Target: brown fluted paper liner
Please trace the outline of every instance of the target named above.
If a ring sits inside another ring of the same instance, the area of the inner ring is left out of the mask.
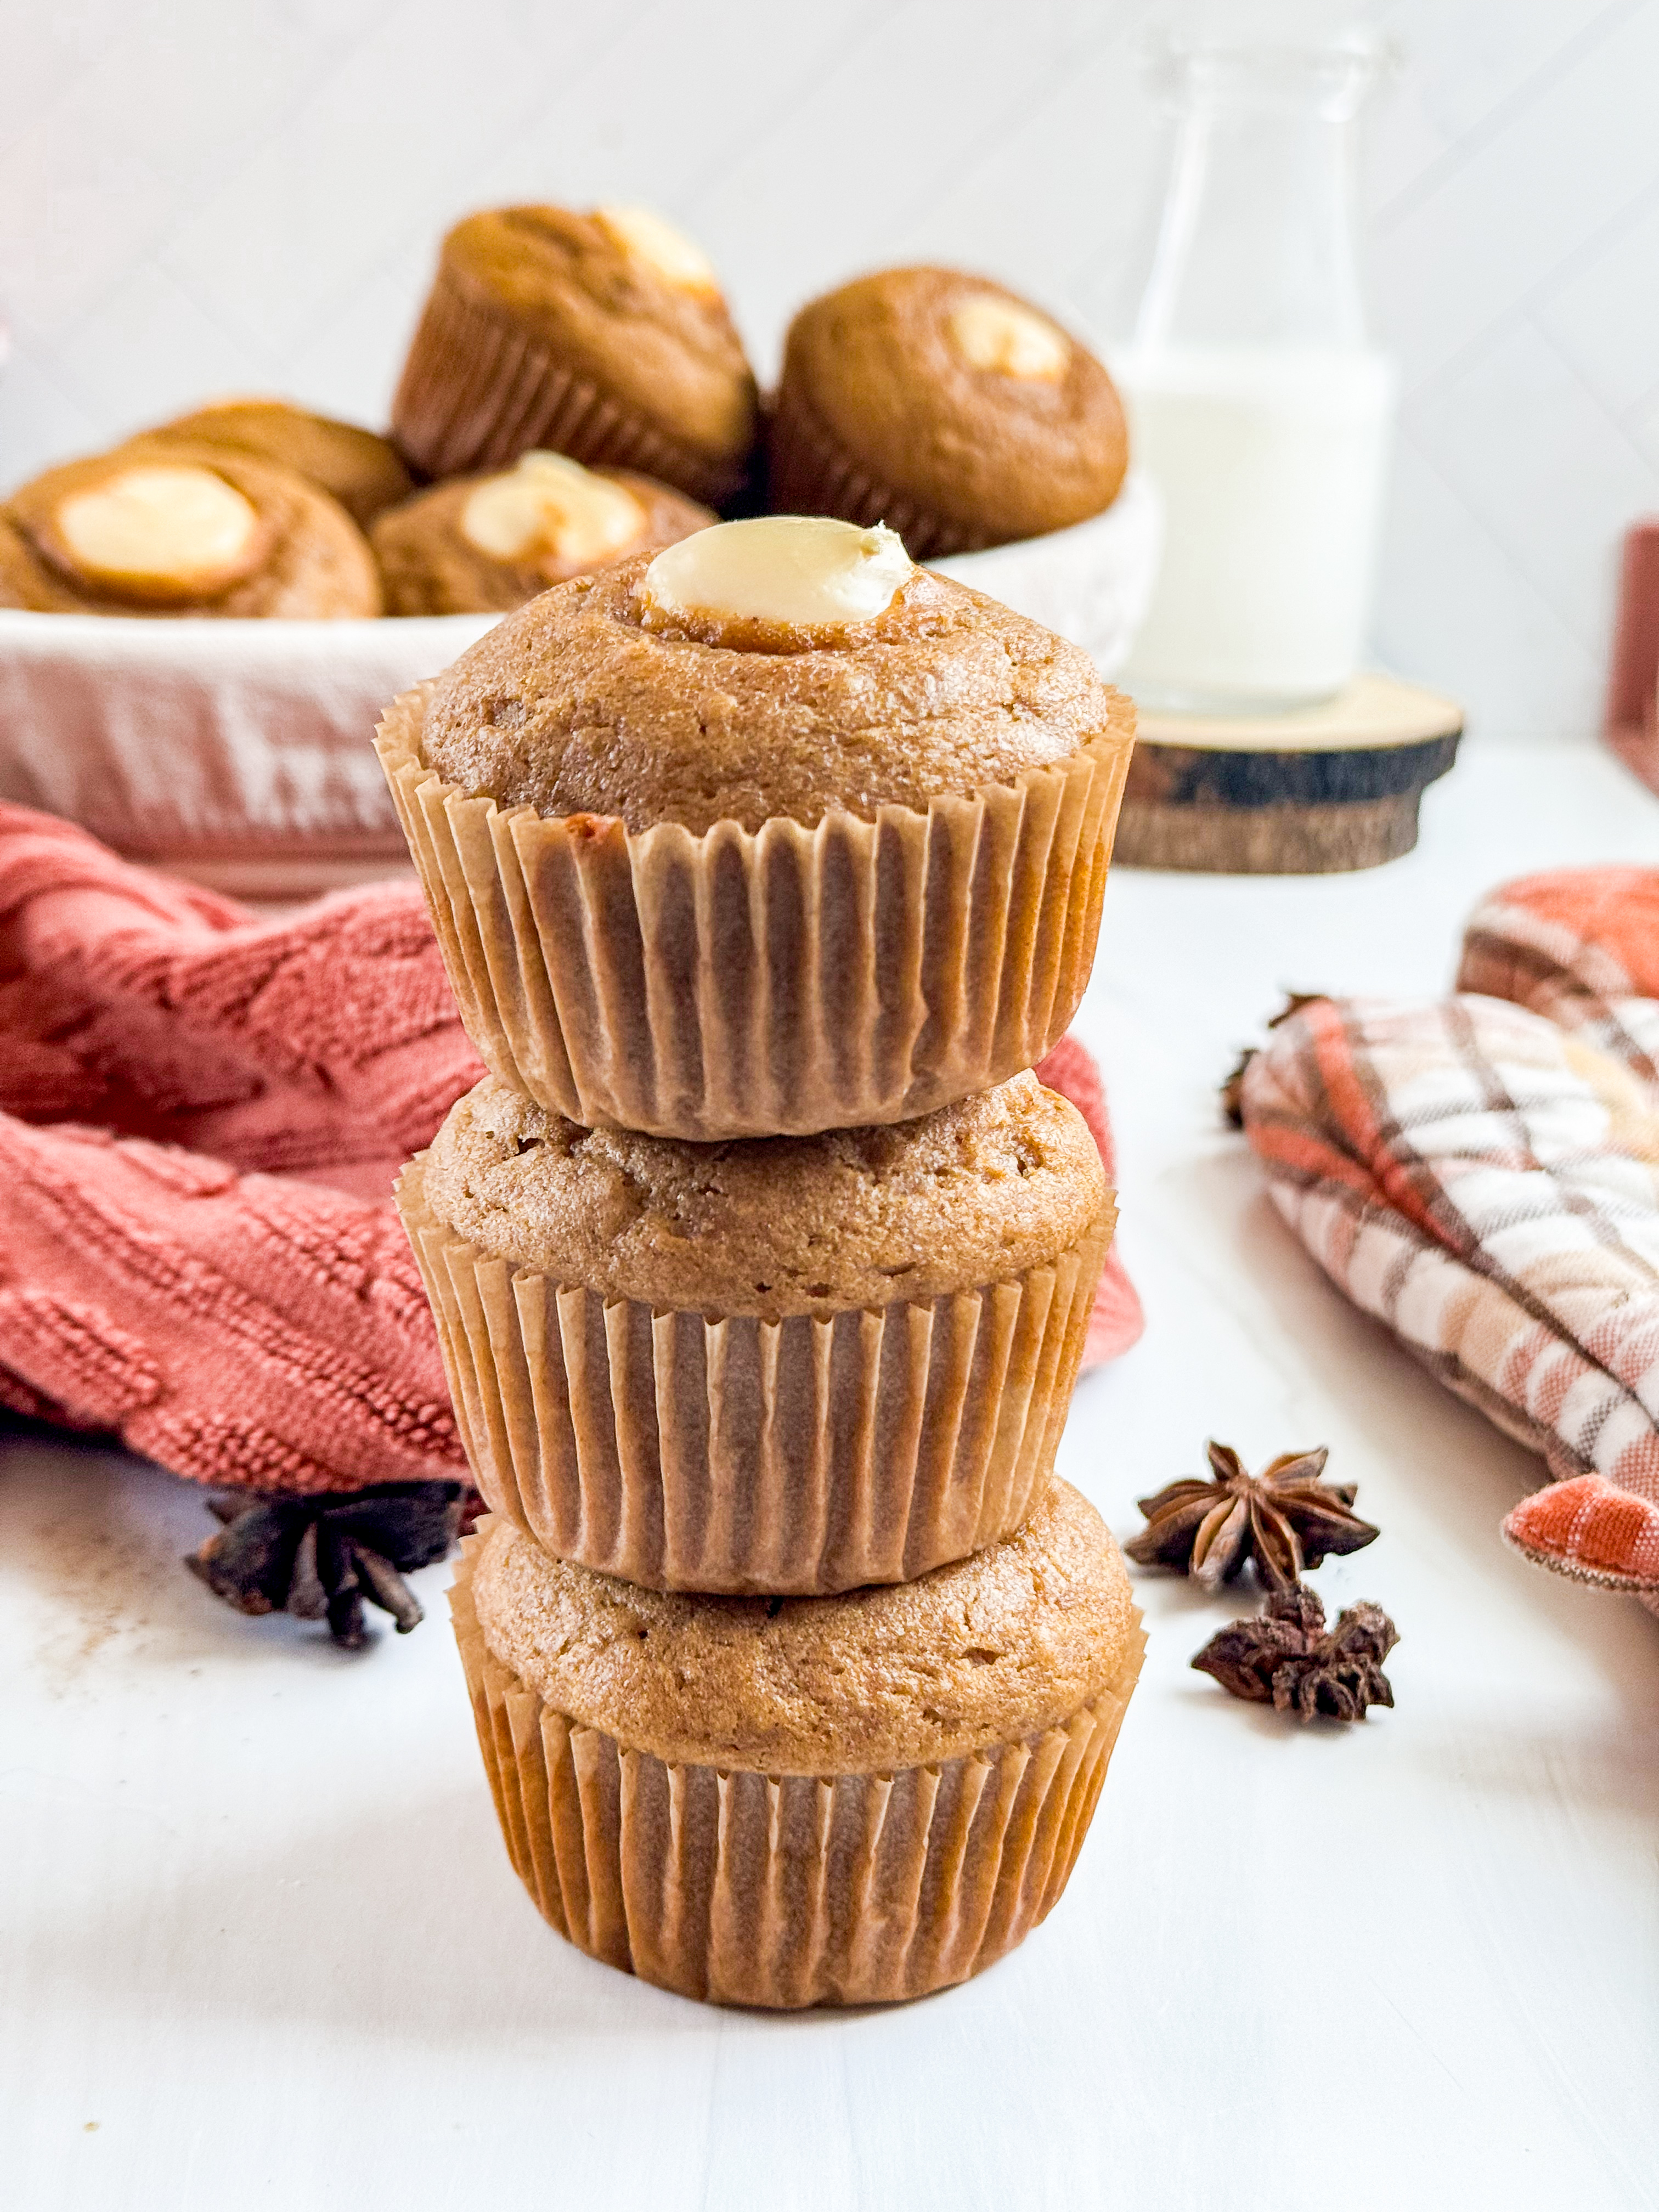
[[[967,1979],[1016,1947],[1058,1902],[1083,1842],[1142,1659],[1143,1638],[1119,1681],[1068,1720],[1030,1739],[890,1774],[785,1777],[662,1761],[552,1708],[489,1650],[470,1596],[473,1538],[465,1544],[451,1602],[481,1747],[510,1859],[545,1919],[579,1949],[655,1984],[702,2001],[781,2008],[910,1999]]]
[[[905,1581],[1006,1537],[1022,1523],[1052,1472],[1114,1219],[1110,1213],[1056,1260],[1005,1283],[823,1319],[715,1318],[601,1297],[493,1256],[434,1221],[423,1204],[419,1158],[401,1181],[397,1199],[434,1311],[450,1390],[476,1481],[486,1501],[556,1555],[650,1588],[708,1592],[821,1595],[870,1583]]]
[[[507,465],[532,447],[564,453],[586,465],[625,467],[652,476],[712,505],[729,496],[744,482],[744,463],[720,460],[677,440],[558,362],[533,333],[469,297],[441,272],[425,306],[403,371],[392,408],[392,436],[410,462],[433,479]]]
[[[869,473],[849,455],[799,393],[787,387],[779,392],[768,427],[770,505],[774,512],[829,515],[871,527],[884,523],[898,533],[913,561],[921,562],[984,549],[1000,542],[993,535],[941,514]]]
[[[1039,1060],[1068,1027],[1093,961],[1110,848],[1133,738],[1127,727],[1091,740],[1067,760],[968,797],[942,796],[924,811],[888,805],[871,822],[836,811],[811,830],[780,817],[753,835],[728,821],[698,836],[672,823],[630,835],[615,817],[542,817],[528,806],[507,811],[444,782],[419,755],[428,684],[394,701],[375,738],[467,1029],[490,1071],[523,1094],[585,1126],[608,1124],[701,1142],[908,1119],[1001,1082]]]

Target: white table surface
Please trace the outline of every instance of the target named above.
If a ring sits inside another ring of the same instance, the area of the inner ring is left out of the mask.
[[[1123,1249],[1149,1315],[1143,1343],[1079,1389],[1060,1464],[1127,1535],[1136,1496],[1196,1467],[1206,1434],[1236,1443],[1250,1460],[1323,1441],[1383,1538],[1316,1577],[1329,1606],[1370,1596],[1397,1618],[1396,1708],[1346,1732],[1297,1726],[1234,1702],[1185,1662],[1237,1606],[1143,1577],[1151,1651],[1090,1838],[1063,1904],[1020,1952],[965,1989],[885,2013],[778,2018],[702,2009],[587,1961],[545,1929],[507,1865],[480,1771],[436,1567],[419,1577],[428,1625],[353,1660],[287,1620],[247,1623],[216,1604],[176,1563],[209,1529],[199,1492],[106,1449],[9,1436],[0,1454],[0,2197],[23,2212],[222,2212],[222,2207],[592,2208],[830,2212],[857,2207],[1402,2212],[1442,2207],[1607,2212],[1659,2203],[1659,1620],[1525,1565],[1500,1545],[1498,1522],[1540,1470],[1345,1305],[1271,1212],[1242,1141],[1217,1125],[1213,1085],[1284,987],[1431,994],[1447,982],[1461,920],[1480,890],[1527,868],[1607,858],[1659,860],[1659,805],[1595,750],[1476,746],[1428,799],[1418,853],[1375,873],[1297,881],[1115,874],[1083,1031],[1105,1060],[1120,1140]]]

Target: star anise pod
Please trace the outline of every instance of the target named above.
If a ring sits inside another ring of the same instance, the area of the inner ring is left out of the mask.
[[[1248,1559],[1254,1559],[1259,1580],[1271,1590],[1290,1588],[1328,1555],[1351,1553],[1372,1541],[1380,1531],[1352,1511],[1358,1486],[1318,1480],[1328,1456],[1327,1449],[1280,1455],[1255,1477],[1247,1473],[1234,1449],[1211,1442],[1206,1445],[1213,1480],[1185,1479],[1138,1503],[1149,1525],[1124,1547],[1130,1558],[1145,1565],[1162,1565],[1188,1573],[1212,1592],[1238,1575]]]
[[[258,1615],[283,1609],[302,1619],[326,1619],[334,1641],[348,1650],[358,1650],[368,1640],[363,1616],[366,1599],[392,1615],[401,1634],[420,1624],[423,1609],[403,1578],[405,1573],[443,1557],[454,1540],[462,1516],[465,1486],[457,1480],[395,1483],[355,1492],[274,1498],[234,1493],[210,1499],[210,1508],[225,1525],[184,1561],[215,1593],[245,1613]]]
[[[1340,1613],[1334,1630],[1326,1631],[1323,1605],[1313,1591],[1300,1585],[1270,1595],[1261,1617],[1234,1622],[1218,1632],[1191,1661],[1193,1668],[1212,1674],[1232,1696],[1271,1704],[1279,1711],[1295,1711],[1304,1723],[1321,1714],[1345,1722],[1364,1719],[1370,1705],[1392,1706],[1395,1698],[1381,1663],[1400,1638],[1391,1619],[1376,1605],[1364,1601]]]
[[[1243,1127],[1243,1085],[1247,1069],[1257,1054],[1257,1047],[1243,1047],[1235,1066],[1219,1088],[1224,1121],[1236,1128]],[[1303,1007],[1328,994],[1287,992],[1285,1006],[1265,1024],[1271,1030],[1289,1019]]]

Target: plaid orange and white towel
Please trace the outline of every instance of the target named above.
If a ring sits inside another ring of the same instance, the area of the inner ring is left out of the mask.
[[[1481,906],[1468,930],[1455,997],[1430,1005],[1314,1000],[1283,1020],[1242,1079],[1243,1121],[1279,1209],[1340,1289],[1383,1322],[1446,1383],[1545,1459],[1553,1480],[1510,1514],[1503,1533],[1525,1555],[1564,1574],[1636,1594],[1659,1613],[1659,872],[1626,868],[1555,872],[1505,885]]]

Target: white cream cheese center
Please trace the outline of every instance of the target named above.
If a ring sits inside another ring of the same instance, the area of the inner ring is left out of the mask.
[[[823,517],[768,516],[715,525],[659,553],[642,579],[647,601],[670,616],[732,622],[749,621],[810,629],[838,629],[867,621],[884,611],[915,569],[897,534],[883,525],[870,528]]]
[[[178,590],[205,589],[234,577],[259,526],[257,510],[240,491],[210,469],[187,465],[136,465],[64,500],[55,512],[56,527],[74,562],[88,575],[107,582]]]
[[[477,550],[493,558],[513,562],[546,557],[562,565],[591,566],[611,558],[640,538],[647,520],[642,505],[626,488],[561,454],[534,451],[523,454],[513,470],[485,479],[469,494],[460,517],[461,533]]]
[[[947,326],[957,351],[970,367],[1026,380],[1057,381],[1064,375],[1070,356],[1070,343],[1054,325],[1031,310],[993,293],[975,293],[960,301],[948,316]]]
[[[719,295],[720,287],[714,267],[696,245],[667,221],[647,208],[628,205],[605,205],[594,209],[594,218],[624,253],[651,268],[658,276],[678,289],[705,295]]]

